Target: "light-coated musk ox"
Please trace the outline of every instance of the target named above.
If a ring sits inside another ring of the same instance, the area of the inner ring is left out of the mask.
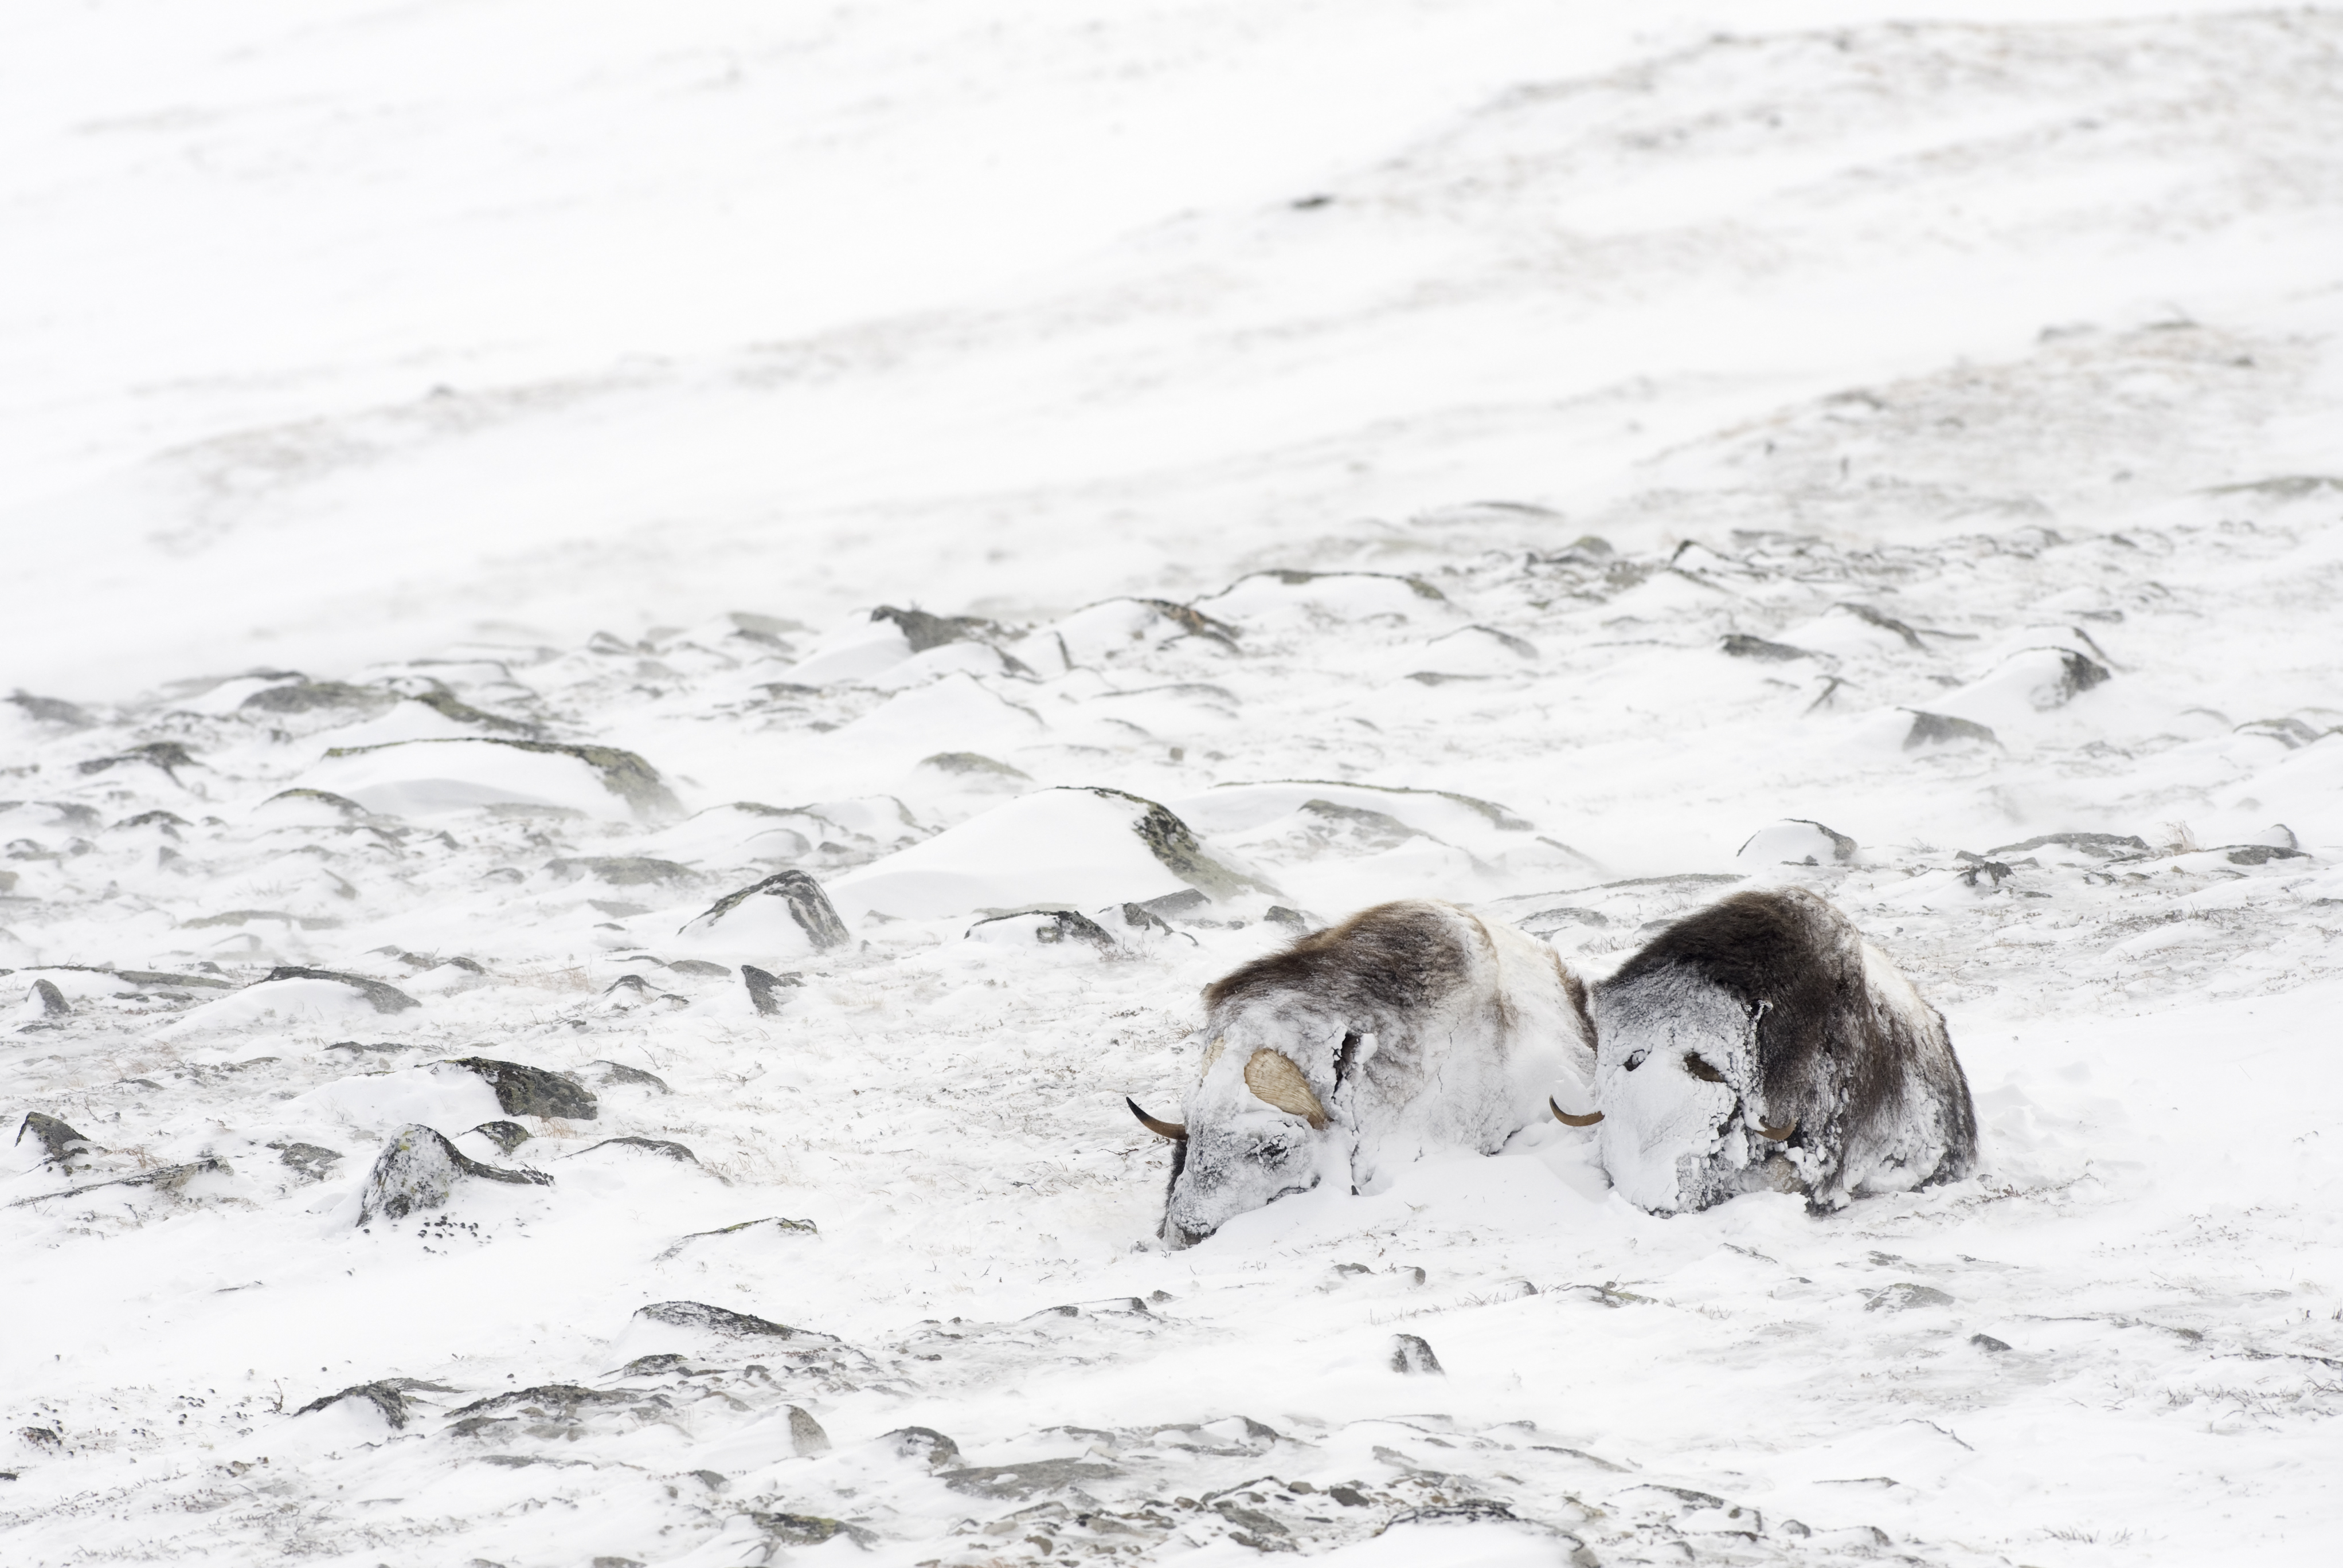
[[[1699,1211],[1742,1192],[1768,1190],[1802,1193],[1816,1211],[1838,1208],[1855,1196],[1906,1191],[1967,1177],[1976,1166],[1976,1119],[1968,1088],[1941,1017],[1837,910],[1813,893],[1793,889],[1737,893],[1672,924],[1594,990],[1592,1011],[1598,1040],[1595,1087],[1601,1159],[1616,1191],[1648,1211]]]
[[[1439,901],[1406,900],[1377,906],[1238,969],[1204,990],[1206,1050],[1199,1080],[1185,1096],[1184,1125],[1160,1121],[1131,1103],[1141,1122],[1176,1143],[1161,1235],[1172,1246],[1193,1245],[1236,1215],[1332,1181],[1355,1191],[1379,1191],[1404,1164],[1438,1151],[1492,1153],[1547,1116],[1552,1094],[1584,1100],[1595,1063],[1583,988],[1550,948],[1516,930]]]

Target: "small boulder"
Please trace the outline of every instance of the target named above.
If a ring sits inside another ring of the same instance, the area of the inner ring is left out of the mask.
[[[52,1019],[66,1017],[72,1013],[72,1008],[57,986],[48,979],[41,978],[35,980],[27,994],[25,1010],[29,1011],[36,1004],[43,1017]]]
[[[828,1451],[832,1446],[828,1434],[814,1416],[799,1406],[792,1404],[786,1407],[794,1452],[799,1456],[809,1456]]]
[[[632,1314],[637,1321],[675,1328],[705,1331],[729,1338],[770,1337],[779,1339],[804,1337],[818,1339],[829,1338],[749,1314],[696,1302],[672,1302],[649,1304]]]
[[[344,1158],[340,1152],[306,1142],[292,1142],[280,1147],[280,1161],[304,1177],[313,1181],[322,1181],[329,1172],[331,1167]]]
[[[473,1072],[487,1081],[495,1091],[500,1109],[508,1114],[581,1120],[596,1120],[598,1108],[597,1098],[569,1075],[492,1058],[449,1059],[446,1063]]]
[[[1115,938],[1095,921],[1073,910],[1044,909],[988,916],[973,924],[964,935],[970,940],[1021,946],[1086,945],[1106,954],[1120,950]]]
[[[602,1141],[568,1157],[574,1159],[598,1150],[615,1147],[636,1150],[698,1168],[700,1163],[692,1151],[681,1143],[634,1135],[628,1135]]]
[[[1869,1293],[1865,1311],[1895,1312],[1926,1307],[1950,1306],[1956,1299],[1940,1289],[1907,1282],[1900,1282]]]
[[[500,1152],[508,1155],[522,1143],[530,1140],[534,1135],[519,1123],[499,1120],[482,1123],[469,1131],[485,1138],[497,1146]]]
[[[1419,1336],[1409,1334],[1397,1334],[1393,1337],[1389,1365],[1393,1372],[1410,1375],[1444,1375],[1444,1371],[1427,1342]]]
[[[413,997],[384,982],[347,973],[297,966],[280,966],[271,970],[259,984],[297,980],[332,981],[347,986],[360,992],[379,1014],[392,1014],[417,1007],[421,1004]]]
[[[880,1441],[889,1445],[895,1457],[917,1461],[935,1471],[958,1465],[960,1452],[954,1440],[933,1429],[922,1426],[910,1426],[888,1432]]]
[[[407,1402],[401,1391],[388,1382],[376,1382],[349,1387],[313,1401],[296,1412],[297,1416],[317,1412],[347,1401],[374,1411],[394,1430],[404,1429],[409,1418]]]
[[[552,1177],[528,1169],[505,1170],[469,1159],[432,1128],[410,1124],[387,1144],[369,1174],[362,1196],[358,1222],[362,1227],[378,1220],[397,1220],[419,1211],[444,1207],[458,1181],[468,1177],[511,1184],[551,1185]]]
[[[1815,653],[1807,649],[1786,644],[1774,642],[1747,634],[1733,633],[1721,638],[1720,650],[1728,656],[1768,662],[1783,662],[1817,658]]]
[[[802,979],[796,973],[775,974],[753,966],[742,965],[741,972],[753,1005],[759,1015],[773,1015],[780,1012],[785,999],[783,990],[802,986]]]
[[[1924,746],[1935,746],[1958,742],[1973,742],[1998,747],[1997,738],[1990,728],[1962,718],[1907,709],[1913,717],[1913,723],[1903,742],[1903,749],[1909,751]]]
[[[1815,866],[1852,864],[1859,849],[1854,839],[1811,819],[1784,819],[1755,833],[1736,852],[1736,859],[1745,864],[1767,866],[1780,864]]]
[[[787,869],[725,896],[679,930],[679,936],[718,945],[788,954],[822,951],[848,945],[852,939],[820,884],[804,871]]]
[[[44,1148],[45,1160],[62,1162],[75,1155],[96,1152],[97,1147],[84,1135],[59,1119],[34,1111],[25,1115],[13,1141],[20,1145],[28,1133]]]
[[[665,1081],[652,1073],[608,1060],[598,1060],[588,1063],[581,1070],[604,1089],[614,1085],[646,1088],[661,1094],[671,1094],[672,1091]]]

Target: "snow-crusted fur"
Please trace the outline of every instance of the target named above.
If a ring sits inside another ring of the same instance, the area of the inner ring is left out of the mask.
[[[1816,1211],[1840,1207],[1852,1198],[1963,1179],[1976,1167],[1976,1118],[1966,1080],[1940,1016],[1837,910],[1810,891],[1789,890],[1737,893],[1674,923],[1594,990],[1601,1157],[1617,1191],[1647,1210],[1661,1213],[1703,1209],[1741,1192],[1769,1189],[1804,1193]]]
[[[1206,988],[1205,1065],[1184,1103],[1188,1137],[1177,1149],[1161,1234],[1174,1247],[1200,1241],[1233,1216],[1332,1179],[1362,1192],[1380,1190],[1401,1166],[1438,1150],[1494,1153],[1524,1126],[1551,1124],[1546,1101],[1553,1093],[1583,1103],[1594,1062],[1583,988],[1550,947],[1502,922],[1481,919],[1443,901],[1408,900],[1380,905],[1237,970]],[[1305,1113],[1268,1104],[1247,1081],[1246,1067],[1259,1051],[1281,1052],[1299,1069],[1327,1122],[1317,1130]]]

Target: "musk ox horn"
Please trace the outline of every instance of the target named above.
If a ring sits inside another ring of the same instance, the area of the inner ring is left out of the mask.
[[[1599,1111],[1586,1115],[1575,1115],[1564,1111],[1556,1101],[1550,1097],[1549,1104],[1554,1117],[1565,1125],[1582,1128],[1594,1125],[1604,1121],[1604,1113]]]
[[[1265,1049],[1256,1050],[1246,1064],[1242,1073],[1248,1088],[1261,1100],[1281,1111],[1303,1118],[1313,1130],[1322,1130],[1330,1123],[1326,1113],[1298,1066],[1291,1059],[1275,1050]]]
[[[1126,1097],[1126,1103],[1138,1121],[1148,1130],[1165,1139],[1176,1141],[1184,1141],[1189,1135],[1184,1125],[1162,1121],[1152,1117],[1146,1112],[1132,1099]]]
[[[1795,1117],[1789,1124],[1778,1130],[1759,1123],[1755,1130],[1761,1137],[1773,1141],[1785,1141],[1796,1131],[1798,1123]]]

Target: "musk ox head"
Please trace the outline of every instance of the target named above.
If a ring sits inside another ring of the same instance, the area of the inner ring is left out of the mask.
[[[1347,1183],[1347,1158],[1329,1131],[1332,1124],[1320,1094],[1293,1059],[1272,1046],[1238,1045],[1222,1035],[1207,1049],[1202,1078],[1188,1097],[1185,1124],[1159,1121],[1132,1102],[1131,1111],[1147,1128],[1174,1141],[1174,1160],[1161,1235],[1171,1247],[1191,1246],[1212,1234],[1233,1216],[1316,1186],[1331,1173]]]
[[[1794,1116],[1768,1122],[1757,1036],[1765,1006],[1745,1006],[1730,993],[1677,972],[1642,984],[1596,991],[1596,1101],[1602,1108],[1599,1143],[1603,1164],[1620,1194],[1647,1211],[1664,1213],[1704,1208],[1735,1193],[1765,1187],[1795,1186],[1795,1172],[1769,1170],[1795,1131]]]

